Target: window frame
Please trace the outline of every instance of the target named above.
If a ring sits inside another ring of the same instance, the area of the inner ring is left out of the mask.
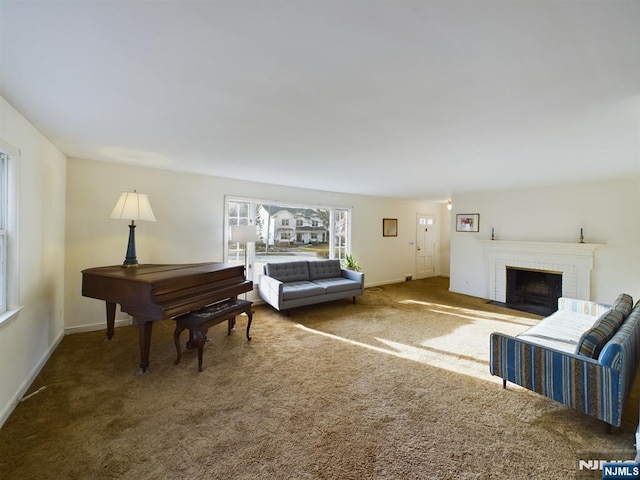
[[[18,253],[18,206],[17,202],[18,170],[20,151],[16,148],[0,139],[0,153],[4,156],[0,161],[0,167],[3,171],[0,176],[3,183],[0,193],[0,207],[2,211],[1,215],[4,219],[4,225],[0,225],[2,229],[2,245],[0,245],[0,304],[0,330],[17,317],[22,308],[19,304]]]
[[[262,204],[273,205],[287,209],[302,208],[327,210],[330,216],[328,230],[328,236],[327,240],[329,253],[329,258],[333,259],[337,258],[341,260],[351,251],[351,227],[353,219],[353,207],[332,205],[316,204],[307,204],[303,202],[290,202],[232,195],[225,195],[224,200],[223,257],[225,262],[233,262],[234,260],[229,258],[230,252],[229,248],[231,227],[230,223],[229,206],[230,202],[245,203],[249,203],[247,217],[242,217],[255,224],[256,210],[256,206]],[[344,247],[343,257],[335,257],[336,247],[336,234],[335,230],[336,224],[336,211],[346,211],[348,219],[346,233],[346,243]],[[254,268],[256,261],[256,256],[255,245],[251,244],[246,246],[246,251],[248,271],[246,272],[247,278],[256,281],[259,272],[255,272]],[[295,230],[288,221],[287,226]],[[293,238],[295,239],[295,233],[292,233]]]

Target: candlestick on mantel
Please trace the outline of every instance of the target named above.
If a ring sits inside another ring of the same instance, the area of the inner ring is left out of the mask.
[[[584,243],[583,229],[581,226],[580,231],[579,243]]]
[[[491,233],[491,240],[495,240],[494,229],[492,226]]]

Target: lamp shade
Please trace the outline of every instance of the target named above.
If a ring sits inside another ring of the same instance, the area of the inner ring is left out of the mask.
[[[231,241],[237,243],[257,242],[260,238],[257,232],[255,225],[241,225],[237,226],[231,226]]]
[[[123,192],[117,202],[110,216],[113,219],[139,220],[155,222],[156,220],[150,205],[148,196],[145,194],[135,192]]]

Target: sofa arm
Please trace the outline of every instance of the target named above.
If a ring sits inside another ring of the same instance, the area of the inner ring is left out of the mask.
[[[265,301],[278,310],[280,310],[283,300],[283,282],[276,279],[265,274],[264,274],[259,277],[258,289],[260,297]]]
[[[490,337],[490,372],[506,381],[516,384],[602,420],[614,426],[619,426],[625,399],[622,398],[621,375],[619,371],[602,365],[596,360],[575,354],[566,353],[500,333],[492,333]]]
[[[359,283],[360,283],[362,289],[364,289],[364,273],[360,272],[357,272],[353,270],[347,269],[342,268],[341,271],[342,277],[345,278],[355,281]]]
[[[584,300],[580,300],[566,297],[560,297],[558,300],[558,310],[573,312],[592,316],[597,318],[608,311],[610,307],[606,305],[598,304],[599,303]]]

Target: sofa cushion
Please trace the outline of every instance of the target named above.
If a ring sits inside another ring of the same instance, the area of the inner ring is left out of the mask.
[[[588,357],[597,359],[602,349],[615,333],[624,320],[624,316],[618,311],[612,309],[603,314],[595,323],[593,327],[585,332],[580,339],[576,348],[576,353]]]
[[[320,286],[325,289],[326,293],[331,293],[342,292],[352,290],[359,290],[361,286],[360,283],[352,280],[341,277],[337,278],[327,278],[317,279],[312,282]]]
[[[282,282],[307,281],[309,280],[308,261],[292,261],[294,262],[274,263],[268,263],[264,265],[264,270],[265,274]]]
[[[517,338],[543,346],[557,350],[573,354],[575,353],[579,341],[584,332],[593,327],[598,318],[597,316],[587,315],[565,310],[558,310],[548,317],[544,318],[538,323],[517,336]]]
[[[283,300],[288,300],[321,295],[325,294],[325,289],[321,286],[309,281],[295,281],[291,282],[283,283]]]
[[[340,261],[332,259],[332,260],[311,261],[308,263],[309,275],[309,279],[313,280],[325,278],[342,277]]]
[[[619,295],[613,304],[611,309],[618,311],[625,317],[626,317],[630,314],[633,307],[633,300],[631,296],[623,293]]]
[[[640,322],[640,310],[639,306],[640,302],[638,302],[632,311],[615,333],[611,340],[605,344],[597,361],[605,366],[621,370],[629,368],[622,360],[621,350],[625,350],[624,344],[631,338],[635,338],[633,344],[637,344],[637,329]],[[635,378],[635,371],[630,371],[630,382]],[[634,355],[627,345],[627,355],[633,356]],[[628,384],[627,388],[630,388],[631,384]],[[637,350],[637,346],[632,349]]]

